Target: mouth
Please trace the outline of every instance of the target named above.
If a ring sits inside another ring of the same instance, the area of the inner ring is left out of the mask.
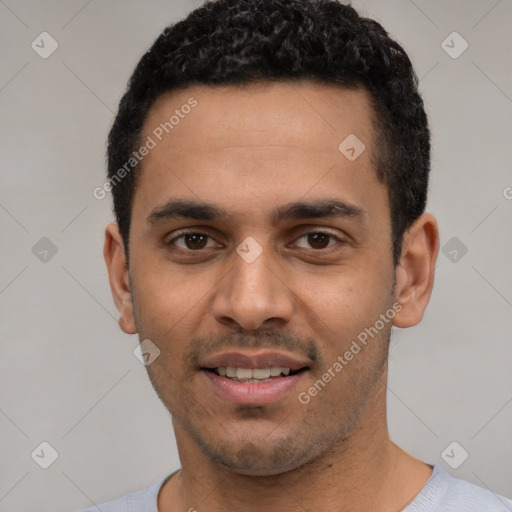
[[[240,382],[253,384],[269,382],[286,377],[295,375],[307,370],[309,368],[305,367],[296,370],[286,367],[278,367],[276,366],[264,368],[248,368],[228,366],[220,366],[215,368],[203,368],[204,371],[211,372],[219,376],[228,379],[233,382]]]
[[[251,406],[260,406],[276,402],[289,395],[304,377],[309,370],[308,362],[289,355],[275,352],[267,352],[251,353],[244,351],[219,354],[203,361],[200,370],[206,379],[207,386],[223,401],[238,405]]]

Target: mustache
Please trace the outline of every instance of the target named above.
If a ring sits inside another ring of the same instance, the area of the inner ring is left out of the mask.
[[[214,335],[196,338],[193,340],[191,352],[185,357],[185,361],[188,365],[199,366],[200,357],[206,357],[220,350],[231,349],[259,349],[263,348],[270,349],[285,350],[292,353],[305,355],[314,363],[321,361],[321,355],[316,342],[312,337],[304,337],[291,332],[272,329],[265,329],[252,332],[242,331],[237,331],[220,335]]]

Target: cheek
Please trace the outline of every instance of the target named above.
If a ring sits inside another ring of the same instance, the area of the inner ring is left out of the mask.
[[[189,272],[171,264],[167,261],[158,261],[154,256],[148,255],[146,263],[137,265],[138,272],[133,275],[136,297],[142,319],[168,326],[174,325],[178,320],[200,305],[201,298],[205,296],[207,286],[204,279],[197,279]]]
[[[336,332],[341,328],[343,330],[353,325],[361,325],[367,321],[371,321],[387,308],[391,294],[391,283],[392,278],[384,268],[377,269],[374,263],[373,269],[368,265],[359,267],[349,266],[338,267],[317,275],[297,274],[290,283],[290,287],[294,290],[297,297],[298,306],[303,305],[302,309],[307,313],[308,312]]]
[[[179,269],[168,262],[154,262],[143,265],[133,266],[139,270],[132,276],[134,285],[137,314],[137,322],[140,335],[151,339],[153,338],[167,344],[167,340],[183,337],[183,333],[189,333],[192,337],[199,321],[204,317],[204,311],[207,306],[209,298],[209,293],[220,278],[216,273],[202,272],[204,273],[192,272],[185,268]],[[166,350],[174,351],[183,344],[174,344],[170,346],[166,346]]]
[[[306,293],[307,288],[303,289],[302,295],[304,303],[302,310],[306,324],[321,347],[323,361],[317,372],[316,378],[321,378],[324,373],[336,363],[341,355],[343,370],[337,372],[330,389],[339,391],[345,387],[350,388],[369,371],[373,374],[372,368],[381,364],[391,326],[391,318],[382,323],[381,315],[389,311],[392,305],[391,289],[389,283],[382,276],[386,274],[382,272],[369,280],[364,276],[358,278],[339,275],[338,280],[333,277],[322,284],[318,281],[313,293]]]

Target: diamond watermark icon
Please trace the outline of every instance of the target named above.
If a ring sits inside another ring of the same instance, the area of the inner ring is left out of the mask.
[[[41,58],[46,59],[50,57],[58,48],[58,43],[49,33],[44,31],[40,34],[32,41],[31,46],[32,48]]]
[[[441,454],[442,459],[453,469],[459,468],[468,458],[470,454],[456,441],[454,441],[445,448]]]
[[[441,44],[442,49],[453,59],[457,59],[466,51],[469,46],[468,42],[461,36],[458,32],[454,31],[443,40]]]
[[[57,459],[59,455],[58,453],[49,442],[43,441],[35,448],[31,454],[32,459],[43,469],[48,469]]]
[[[365,144],[354,134],[350,134],[339,144],[338,149],[349,161],[355,161],[365,150]]]
[[[263,251],[262,247],[253,237],[249,236],[243,240],[241,244],[239,244],[235,251],[248,263],[252,263],[260,256]]]
[[[149,366],[153,362],[159,357],[161,352],[159,348],[149,339],[145,339],[135,348],[133,352],[135,356],[140,362],[146,366]]]
[[[456,237],[452,237],[442,248],[442,253],[453,263],[458,263],[464,256],[468,251],[467,247],[460,239]]]
[[[56,245],[47,237],[42,237],[32,248],[32,252],[41,262],[46,263],[56,254],[58,250]]]

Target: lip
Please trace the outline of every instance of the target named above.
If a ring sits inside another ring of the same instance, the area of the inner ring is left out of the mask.
[[[275,402],[289,394],[297,385],[307,372],[302,372],[287,376],[282,376],[269,382],[255,383],[248,383],[233,381],[227,378],[206,370],[202,370],[201,373],[205,378],[207,383],[212,387],[214,391],[221,399],[236,405],[253,406],[261,406]]]
[[[275,351],[251,351],[245,350],[243,351],[233,351],[225,352],[213,355],[206,358],[200,362],[201,369],[208,368],[214,368],[231,366],[250,369],[276,367],[289,368],[293,371],[308,367],[310,363],[288,354]]]
[[[261,350],[257,351],[240,350],[220,353],[210,356],[201,361],[201,373],[204,377],[207,385],[212,388],[215,394],[223,400],[236,405],[255,406],[261,406],[273,403],[281,399],[290,393],[304,377],[311,363],[289,354],[276,351]],[[251,383],[234,381],[207,370],[227,366],[250,369],[275,367],[288,368],[293,372],[304,368],[306,371],[276,378],[269,382]]]

